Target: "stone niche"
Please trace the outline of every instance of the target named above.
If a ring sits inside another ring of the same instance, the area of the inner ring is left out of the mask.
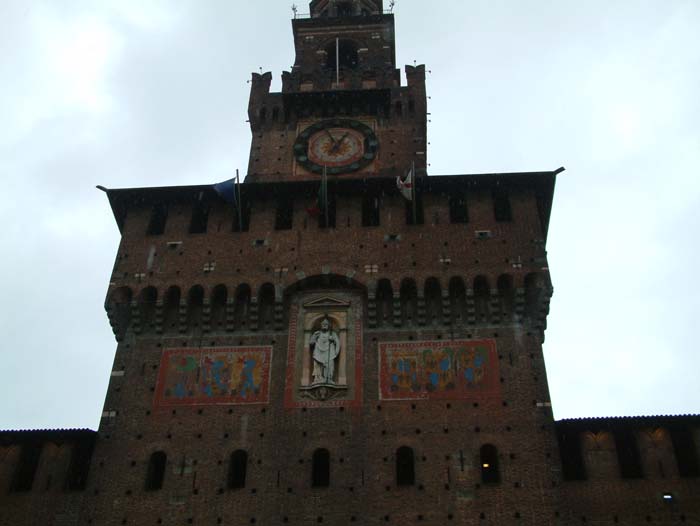
[[[361,369],[360,364],[362,344],[362,302],[359,294],[347,291],[332,292],[300,293],[293,297],[290,307],[290,324],[285,393],[285,407],[298,407],[349,406],[361,403]]]

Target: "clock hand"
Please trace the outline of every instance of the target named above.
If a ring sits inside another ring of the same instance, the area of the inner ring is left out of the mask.
[[[326,128],[325,130],[327,134],[330,138],[334,146],[336,144],[336,140],[335,139],[328,129]]]
[[[335,143],[334,147],[332,147],[331,151],[335,153],[346,137],[348,136],[349,132],[347,132]]]

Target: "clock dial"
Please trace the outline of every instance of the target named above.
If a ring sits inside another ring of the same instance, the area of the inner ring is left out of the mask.
[[[313,124],[302,131],[299,135],[294,146],[294,152],[297,162],[306,169],[315,173],[322,173],[325,165],[328,174],[339,174],[352,172],[362,169],[374,160],[377,154],[379,143],[372,129],[364,123],[349,119],[330,119]]]
[[[311,161],[320,165],[325,165],[330,168],[350,165],[359,161],[364,154],[364,135],[354,130],[340,127],[338,128],[327,128],[312,135],[309,140],[308,145],[308,156]]]

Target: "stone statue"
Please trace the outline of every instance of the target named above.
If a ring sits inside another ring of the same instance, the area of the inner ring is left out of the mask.
[[[334,384],[334,377],[335,361],[340,352],[340,340],[338,334],[331,330],[331,325],[330,321],[326,316],[321,323],[321,329],[313,333],[308,344],[313,358],[313,367],[312,376],[313,384]]]

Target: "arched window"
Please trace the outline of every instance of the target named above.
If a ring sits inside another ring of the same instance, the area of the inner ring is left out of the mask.
[[[497,448],[490,444],[484,444],[480,449],[481,480],[485,484],[492,484],[500,482],[500,477],[498,465],[498,455]]]
[[[163,310],[163,327],[165,331],[169,330],[176,329],[178,324],[179,318],[180,290],[178,286],[171,286],[166,292],[164,299]]]
[[[323,448],[314,450],[312,461],[312,487],[328,487],[330,483],[330,455],[328,450]]]
[[[211,325],[215,328],[219,328],[225,325],[226,319],[227,288],[224,284],[219,284],[212,290],[210,302],[211,310]]]
[[[357,67],[359,62],[358,53],[358,47],[356,43],[350,40],[345,40],[341,39],[338,43],[338,49],[336,50],[336,41],[334,40],[327,45],[325,49],[326,53],[326,67],[329,69],[336,70],[336,52],[338,53],[339,63],[341,69],[353,69]]]
[[[162,489],[165,473],[167,455],[162,451],[155,451],[150,457],[148,465],[145,488],[148,492]]]
[[[259,314],[259,322],[261,327],[267,328],[271,326],[274,320],[275,288],[271,283],[266,283],[261,286],[258,294]]]
[[[396,450],[396,482],[398,486],[407,486],[414,485],[415,481],[415,477],[414,454],[412,448],[406,446],[402,446]]]
[[[139,296],[139,310],[141,318],[142,330],[146,331],[151,328],[154,320],[157,297],[157,288],[150,286],[142,290]]]
[[[261,124],[264,124],[266,121],[267,115],[267,111],[266,107],[262,107],[259,112],[259,119]]]
[[[462,278],[455,276],[449,281],[449,295],[451,310],[451,314],[453,322],[460,321],[466,316],[466,289]]]
[[[376,296],[377,322],[379,326],[390,324],[393,318],[393,293],[391,283],[388,279],[383,279],[378,282]]]
[[[428,324],[438,324],[441,322],[442,306],[442,297],[440,283],[436,278],[433,277],[426,280],[424,291],[424,295],[426,304],[426,316]]]
[[[499,276],[497,283],[497,288],[502,315],[509,316],[513,313],[514,303],[514,292],[512,275],[503,274]]]
[[[245,284],[241,284],[237,287],[234,302],[234,319],[237,327],[245,326],[247,323],[250,306],[251,293],[249,285]]]
[[[279,107],[274,107],[272,111],[272,118],[273,122],[277,122],[279,118],[279,114],[280,112]]]
[[[486,321],[489,313],[490,288],[488,280],[485,276],[477,276],[474,281],[474,298],[477,321]]]
[[[195,285],[190,290],[188,294],[187,305],[187,323],[190,328],[195,328],[200,326],[203,306],[204,291],[203,287],[199,285]]]
[[[402,281],[400,291],[400,299],[403,322],[406,323],[410,323],[415,319],[417,311],[417,291],[415,281],[409,278],[407,278]]]
[[[400,101],[396,101],[395,106],[395,115],[398,117],[402,117],[403,113],[403,108],[402,101],[398,100]]]
[[[229,489],[237,489],[244,488],[246,483],[246,477],[248,456],[246,451],[242,450],[236,450],[230,456],[228,476],[227,481],[227,485]]]

